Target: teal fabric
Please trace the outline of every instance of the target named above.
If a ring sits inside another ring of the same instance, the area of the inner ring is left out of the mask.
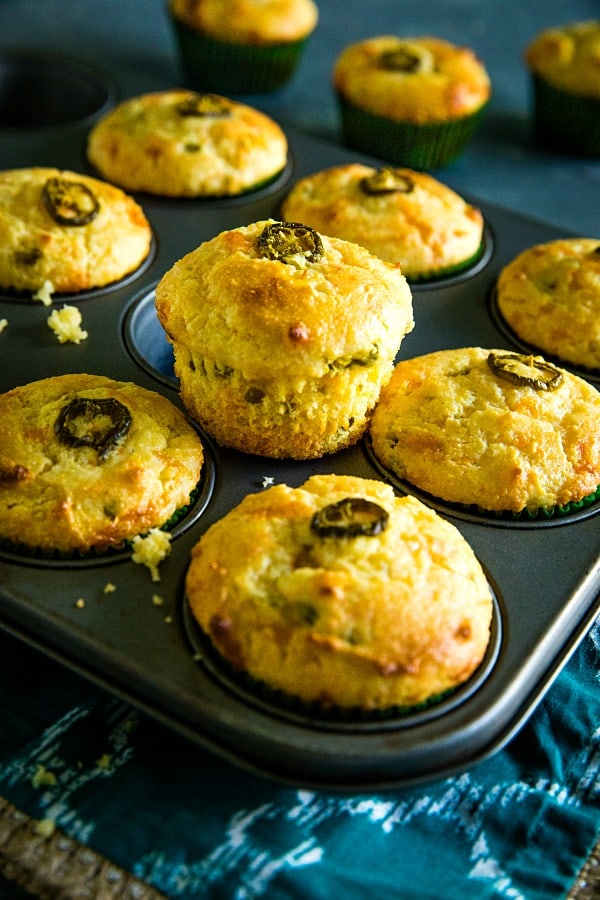
[[[506,748],[468,771],[426,785],[365,796],[298,790],[251,775],[176,735],[6,635],[0,635],[0,706],[6,726],[0,734],[0,794],[34,818],[55,820],[57,826],[173,898],[298,900],[440,898],[462,900],[489,898],[544,900],[565,896],[593,844],[600,825],[600,625],[595,624],[528,723]]]

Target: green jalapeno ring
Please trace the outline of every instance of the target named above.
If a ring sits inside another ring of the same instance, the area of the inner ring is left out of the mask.
[[[491,351],[487,358],[488,366],[495,375],[518,386],[529,387],[537,391],[552,391],[557,389],[563,381],[563,374],[560,369],[542,359],[535,356],[508,352],[500,353]]]
[[[131,425],[132,418],[128,408],[114,398],[105,398],[95,399],[84,397],[77,397],[63,407],[56,419],[54,429],[59,441],[69,447],[90,447],[97,450],[100,459],[104,459],[108,454],[127,433]],[[110,425],[101,429],[95,425],[95,420],[101,417],[109,417]],[[74,424],[79,418],[81,425],[80,430],[74,431]]]
[[[175,107],[178,114],[183,117],[200,117],[211,118],[226,117],[231,114],[231,105],[227,99],[215,94],[208,93],[204,94],[197,94],[189,96],[177,103]]]
[[[360,180],[359,186],[366,194],[373,195],[393,193],[411,193],[414,189],[414,180],[408,175],[396,168],[385,166]]]
[[[81,226],[86,225],[93,221],[99,212],[100,206],[99,202],[89,187],[81,182],[71,181],[58,177],[51,177],[46,182],[42,190],[42,201],[47,211],[57,224],[68,226]]]
[[[327,505],[315,513],[311,520],[311,530],[322,537],[339,537],[374,536],[383,532],[387,527],[389,520],[389,515],[386,510],[372,501],[357,497],[347,497],[335,503]]]
[[[398,71],[409,73],[414,73],[419,71],[421,63],[421,57],[417,54],[404,47],[386,51],[381,54],[379,58],[379,62],[382,67],[389,70]]]
[[[258,251],[264,256],[287,263],[288,259],[301,255],[309,262],[317,262],[322,258],[324,250],[320,235],[313,229],[301,223],[291,222],[278,222],[265,226],[258,239]]]

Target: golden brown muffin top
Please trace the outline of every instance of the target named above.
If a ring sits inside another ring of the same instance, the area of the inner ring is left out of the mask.
[[[552,241],[527,248],[510,262],[501,272],[497,284],[497,305],[505,320],[521,339],[569,363],[600,370],[600,239],[584,238],[571,238]]]
[[[375,455],[387,468],[419,488],[446,501],[497,511],[521,512],[526,509],[533,512],[578,501],[595,491],[600,483],[600,394],[590,383],[546,362],[542,357],[474,347],[438,351],[398,363],[388,385],[384,387],[370,425]]]
[[[287,161],[288,144],[284,132],[274,120],[254,107],[214,94],[203,94],[181,88],[144,94],[124,100],[93,127],[88,138],[87,152],[90,162],[107,178],[130,190],[137,190],[165,196],[227,196],[240,194],[271,179],[284,169]]]
[[[166,397],[128,382],[119,382],[103,376],[72,374],[55,376],[21,386],[0,395],[0,419],[3,428],[0,443],[0,536],[18,545],[65,552],[105,548],[165,523],[179,508],[187,504],[199,480],[203,459],[202,445],[193,427]]]
[[[455,45],[435,37],[402,37],[384,34],[348,46],[339,55],[333,68],[333,84],[340,95],[355,106],[392,120],[405,121],[415,124],[437,123],[458,119],[478,111],[489,99],[491,92],[490,79],[484,66],[477,58],[472,49]]]
[[[227,42],[254,45],[265,45],[298,41],[308,36],[315,29],[318,19],[318,7],[312,0],[170,0],[170,12],[181,21],[208,37]]]
[[[398,345],[403,335],[413,328],[411,291],[399,269],[379,259],[357,244],[316,234],[302,224],[284,225],[274,220],[264,220],[219,234],[179,260],[163,277],[155,290],[158,316],[169,336],[178,344],[201,346],[206,355],[224,365],[269,381],[281,376],[288,382],[317,378],[356,356],[357,366],[362,355],[382,343]],[[321,249],[313,253],[317,241]]]
[[[71,293],[103,286],[120,279],[136,269],[147,257],[151,246],[152,230],[142,208],[119,188],[83,174],[49,167],[33,167],[0,171],[0,288],[37,292],[49,281],[49,291]]]
[[[343,475],[315,475],[296,489],[283,484],[246,497],[241,504],[212,526],[194,547],[185,585],[192,612],[222,655],[235,667],[279,690],[327,706],[379,709],[399,704],[414,705],[466,680],[482,659],[488,644],[492,605],[488,583],[473,552],[457,529],[413,497],[396,497],[391,487],[384,482]]]
[[[525,50],[525,60],[531,71],[554,87],[579,95],[600,99],[600,20],[592,20],[549,29],[542,32],[534,38]]]
[[[282,211],[285,218],[304,222],[320,232],[358,243],[386,261],[397,264],[408,278],[437,274],[474,256],[480,248],[483,236],[483,218],[482,213],[449,188],[428,174],[403,168],[388,166],[377,170],[361,163],[350,163],[315,172],[296,183],[282,204]]]

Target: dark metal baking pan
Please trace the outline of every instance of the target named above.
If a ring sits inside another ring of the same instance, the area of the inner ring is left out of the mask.
[[[5,131],[29,133],[41,129],[56,129],[76,123],[87,124],[107,111],[118,97],[117,85],[108,73],[99,71],[83,61],[61,55],[17,48],[5,48],[0,51],[0,127]]]
[[[406,715],[367,722],[359,718],[336,722],[267,702],[230,680],[201,648],[186,608],[183,585],[191,548],[205,529],[251,492],[263,490],[264,478],[297,486],[315,472],[349,473],[371,478],[387,478],[371,457],[367,440],[341,453],[308,462],[270,460],[222,449],[203,436],[210,471],[198,516],[175,534],[170,557],[160,565],[160,582],[153,583],[146,568],[133,564],[125,552],[114,558],[76,562],[34,559],[0,550],[0,626],[196,741],[252,771],[293,784],[343,790],[380,789],[438,778],[471,765],[502,747],[529,716],[592,623],[600,605],[600,545],[596,504],[546,527],[534,521],[522,527],[431,503],[465,535],[486,571],[494,598],[494,629],[488,657],[470,682],[441,704]],[[49,310],[37,304],[0,298],[0,317],[9,320],[1,340],[0,391],[59,372],[91,372],[136,382],[180,403],[172,370],[172,356],[154,312],[153,290],[160,277],[178,258],[218,232],[275,214],[281,199],[297,178],[327,166],[357,160],[380,163],[286,128],[291,146],[291,167],[274,185],[234,201],[172,201],[138,195],[155,232],[155,251],[148,265],[126,282],[73,303],[80,306],[88,339],[78,345],[59,345],[45,323]],[[402,343],[400,355],[405,358],[438,349],[474,345],[511,348],[515,346],[490,310],[489,297],[499,270],[525,247],[562,236],[554,228],[489,204],[480,203],[486,222],[486,254],[475,270],[413,289],[416,328]],[[0,166],[51,165],[85,171],[84,146],[89,120],[56,129],[34,129],[17,139],[0,128]],[[124,96],[143,86],[125,79],[120,86]]]

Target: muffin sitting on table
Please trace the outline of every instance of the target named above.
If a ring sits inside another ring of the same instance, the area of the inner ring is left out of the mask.
[[[200,94],[180,88],[136,96],[123,101],[96,124],[88,135],[87,158],[105,178],[129,190],[171,197],[211,197],[234,196],[257,189],[275,179],[287,165],[288,144],[284,132],[271,118],[253,107],[213,94]]]
[[[460,155],[472,137],[491,95],[491,83],[486,69],[470,48],[457,46],[436,37],[405,37],[384,34],[347,46],[337,58],[333,71],[333,83],[340,111],[343,137],[348,146],[403,166],[421,170],[437,168],[450,163]]]
[[[313,0],[169,0],[168,12],[179,50],[182,67],[189,85],[197,89],[229,94],[246,94],[272,91],[283,86],[293,76],[303,54],[306,43],[317,25],[318,9]]]
[[[534,131],[541,142],[560,151],[581,155],[600,156],[600,19],[547,29],[536,36],[525,49],[525,61],[530,74],[533,93]]]
[[[465,269],[480,257],[483,247],[483,217],[480,211],[428,174],[402,168],[384,167],[377,170],[361,163],[351,163],[319,171],[298,181],[281,204],[284,219],[303,222],[320,232],[360,244],[384,260],[399,265],[403,274],[412,282],[433,279]]]

